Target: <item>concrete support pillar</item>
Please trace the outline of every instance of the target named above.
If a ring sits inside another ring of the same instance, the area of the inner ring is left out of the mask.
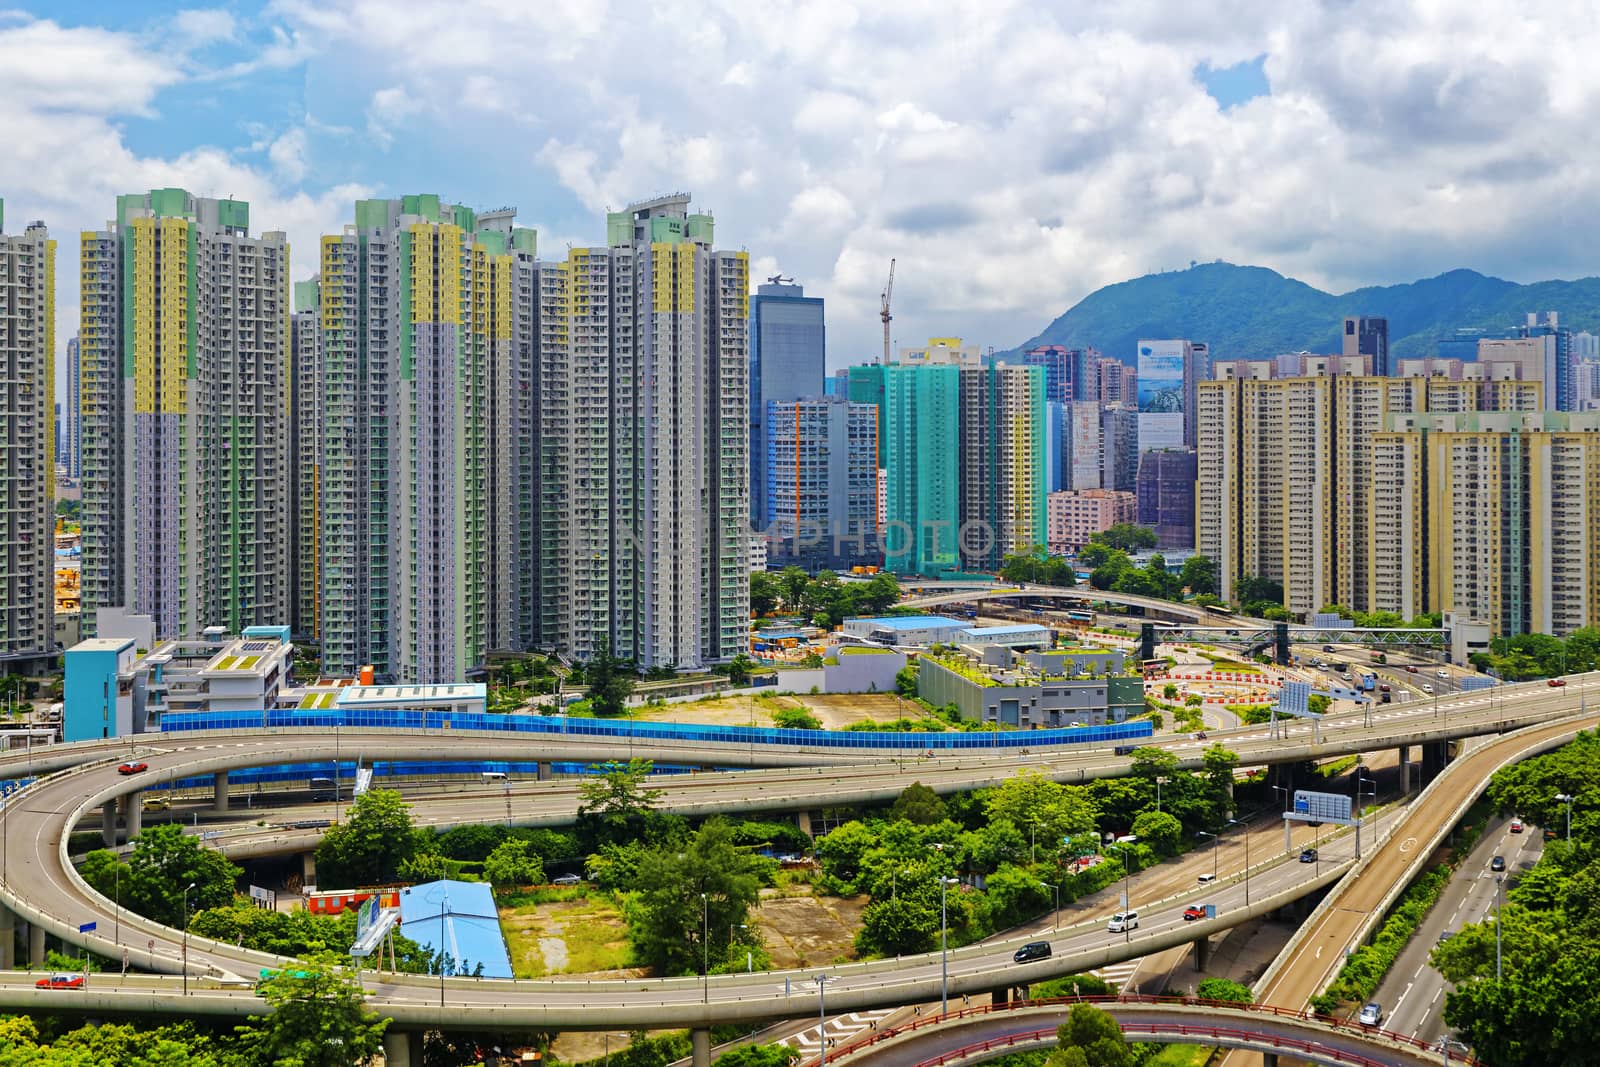
[[[1010,1003],[1010,991],[1009,987],[1003,987],[992,990],[991,995],[991,1003],[995,1006],[1004,1006]]]
[[[317,877],[314,852],[308,852],[301,855],[302,865],[302,885],[316,885]]]
[[[226,771],[215,772],[213,777],[214,785],[214,812],[221,814],[229,812],[229,777]]]
[[[710,1067],[711,1060],[710,1051],[710,1031],[706,1029],[695,1029],[691,1031],[692,1051],[692,1067]],[[819,1035],[819,1040],[826,1042],[826,1033]]]
[[[1284,849],[1286,854],[1292,853],[1293,849],[1292,842],[1292,824],[1290,819],[1283,819],[1284,837]]]
[[[118,843],[117,834],[117,801],[107,801],[102,806],[102,841],[108,847],[113,847]]]
[[[1276,1053],[1263,1053],[1263,1067],[1278,1067],[1278,1057]]]
[[[42,965],[45,960],[45,930],[36,923],[30,923],[28,928],[29,942],[29,964],[35,966]]]
[[[1435,742],[1422,745],[1422,772],[1425,779],[1431,780],[1444,770],[1447,760],[1447,748],[1445,742]]]
[[[392,1027],[383,1034],[382,1043],[385,1060],[388,1067],[420,1067],[422,1062],[420,1033],[394,1030]]]
[[[810,812],[807,810],[801,810],[796,813],[798,829],[809,837],[814,837]]]
[[[1411,787],[1411,781],[1412,767],[1409,746],[1401,746],[1398,750],[1398,758],[1400,785],[1403,795],[1409,794]]]
[[[542,761],[537,764],[537,781],[546,781],[554,778],[553,764],[547,761]]]
[[[118,802],[121,810],[121,820],[123,829],[122,840],[130,842],[142,832],[142,794],[138,793],[124,795]]]
[[[1208,937],[1202,937],[1195,941],[1195,967],[1197,971],[1203,973],[1207,971],[1210,963],[1211,947]]]
[[[1025,984],[1015,987],[1013,998],[1014,1002],[1025,1004],[1029,1001],[1029,986]]]
[[[7,908],[0,906],[0,969],[9,970],[15,968],[16,928],[15,915]]]

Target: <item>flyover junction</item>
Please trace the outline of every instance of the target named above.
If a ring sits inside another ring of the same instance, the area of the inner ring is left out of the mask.
[[[138,792],[173,775],[185,778],[262,765],[317,762],[359,749],[368,760],[626,758],[624,739],[569,739],[455,732],[444,745],[437,731],[284,731],[161,735],[53,748],[31,756],[33,774],[57,768],[12,796],[0,812],[0,946],[18,916],[29,922],[30,954],[42,958],[44,933],[157,974],[126,979],[94,978],[73,1006],[95,1012],[243,1016],[262,1010],[249,981],[260,968],[284,965],[280,957],[195,938],[132,914],[91,889],[70,864],[67,846],[72,829],[98,812],[115,835],[118,806],[127,814],[120,832],[137,833]],[[708,1056],[708,1027],[714,1023],[802,1017],[818,1006],[817,973],[809,971],[674,979],[505,981],[369,972],[364,979],[372,1008],[395,1020],[394,1063],[409,1062],[408,1035],[427,1028],[517,1029],[692,1028],[697,1061]],[[1130,761],[1112,750],[973,750],[944,758],[907,758],[904,750],[844,756],[835,748],[800,753],[788,747],[781,758],[808,758],[814,766],[672,776],[652,783],[661,809],[695,815],[744,810],[770,811],[889,802],[914,780],[944,793],[999,783],[1024,766],[1066,783],[1126,773]],[[1021,938],[970,946],[948,953],[948,992],[1007,1001],[1031,982],[1134,958],[1197,939],[1338,881],[1355,860],[1331,850],[1314,875],[1282,854],[1236,874],[1216,893],[1217,919],[1183,925],[1178,900],[1136,937],[1108,940],[1099,919],[1060,932],[1052,959],[1017,965],[1011,957]],[[1578,715],[1585,701],[1579,679],[1565,689],[1525,684],[1408,709],[1403,705],[1365,725],[1360,715],[1324,720],[1317,738],[1303,723],[1281,738],[1258,726],[1218,735],[1248,766],[1418,745],[1441,756],[1447,739],[1544,727],[1553,744],[1595,721]],[[941,958],[931,954],[831,967],[821,997],[829,1010],[852,1011],[937,1000],[941,992]],[[520,792],[512,821],[532,826],[571,822],[578,806],[575,786],[541,782]],[[418,805],[418,822],[435,826],[506,820],[504,796],[472,796]],[[62,993],[33,988],[31,975],[0,974],[0,1002],[11,1008],[61,1010]],[[321,833],[257,832],[250,855],[304,851]],[[1199,768],[1203,744],[1184,739],[1163,741],[1187,767]],[[687,753],[653,741],[633,748],[637,756],[684,763]],[[0,776],[24,777],[30,756],[15,753],[0,760]],[[132,754],[149,765],[147,771],[124,777],[115,767]],[[171,974],[205,977],[184,998]],[[719,766],[737,761],[703,747],[698,759]],[[1400,821],[1415,817],[1415,805],[1389,816]],[[1481,790],[1486,772],[1463,786]],[[1487,749],[1517,739],[1513,732]]]

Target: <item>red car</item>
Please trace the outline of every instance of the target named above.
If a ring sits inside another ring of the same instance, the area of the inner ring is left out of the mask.
[[[143,762],[133,762],[119,765],[117,769],[118,773],[124,775],[130,775],[142,772],[148,769],[147,763]]]
[[[1198,905],[1194,905],[1186,908],[1183,914],[1184,921],[1203,920],[1207,918],[1207,911],[1205,906]]]
[[[36,988],[65,989],[74,989],[81,988],[84,983],[83,975],[56,974],[36,980]]]
[[[1511,821],[1509,829],[1512,834],[1520,834],[1524,832],[1524,824],[1520,818],[1515,818]]]
[[[1546,684],[1550,687],[1563,687],[1567,684],[1565,678],[1550,678]]]

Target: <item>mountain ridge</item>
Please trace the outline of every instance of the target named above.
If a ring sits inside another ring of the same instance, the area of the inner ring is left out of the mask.
[[[1563,326],[1600,333],[1600,276],[1519,284],[1462,267],[1409,283],[1363,287],[1341,294],[1329,293],[1265,267],[1217,261],[1114,283],[1088,295],[1007,356],[1041,344],[1060,344],[1073,348],[1090,346],[1132,365],[1139,339],[1182,338],[1208,342],[1214,359],[1262,359],[1289,352],[1340,352],[1342,319],[1348,314],[1388,318],[1391,353],[1399,359],[1436,354],[1438,341],[1464,329],[1502,337],[1524,322],[1526,313],[1556,310]]]

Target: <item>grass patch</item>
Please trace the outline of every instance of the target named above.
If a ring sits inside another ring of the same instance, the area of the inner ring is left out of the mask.
[[[1318,774],[1325,779],[1331,779],[1341,775],[1352,768],[1357,764],[1359,757],[1353,754],[1348,756],[1333,760],[1319,765],[1316,769]]]
[[[1375,992],[1382,980],[1448,883],[1451,871],[1448,865],[1440,864],[1421,875],[1406,892],[1380,927],[1372,942],[1358,948],[1351,954],[1335,979],[1325,992],[1312,998],[1311,1007],[1320,1014],[1333,1015],[1342,1004],[1366,1002]]]
[[[616,902],[606,895],[588,895],[580,888],[576,894],[563,890],[533,890],[501,899],[499,911],[501,927],[507,943],[515,978],[535,978],[558,973],[588,973],[627,967],[631,961],[625,923]],[[534,902],[534,898],[559,894],[558,898]]]
[[[1191,1045],[1166,1045],[1160,1047],[1151,1058],[1143,1061],[1143,1067],[1203,1067],[1210,1059],[1212,1050],[1206,1047]]]

